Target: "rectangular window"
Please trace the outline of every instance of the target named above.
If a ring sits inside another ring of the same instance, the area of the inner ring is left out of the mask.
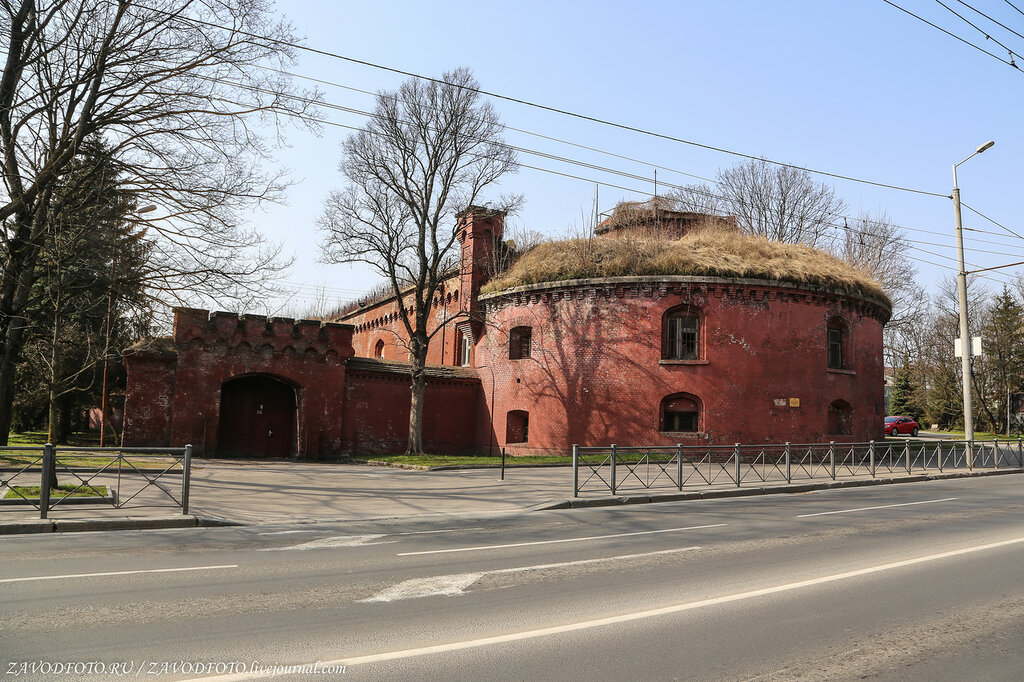
[[[666,359],[675,360],[699,360],[698,345],[698,334],[699,328],[698,317],[693,314],[668,317]]]
[[[469,332],[463,332],[461,336],[459,352],[460,350],[459,361],[460,366],[466,367],[470,366],[472,342],[472,338]]]
[[[532,331],[531,327],[522,326],[511,329],[509,355],[510,359],[524,359],[531,357]]]
[[[676,432],[696,432],[698,428],[698,415],[694,412],[665,412],[665,431]]]
[[[834,328],[828,328],[828,367],[834,369],[843,369],[843,335],[842,330]]]

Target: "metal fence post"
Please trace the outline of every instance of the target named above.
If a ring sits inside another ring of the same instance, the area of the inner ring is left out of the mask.
[[[741,447],[740,443],[735,443],[735,448],[734,452],[735,460],[735,478],[736,486],[740,488],[741,482],[741,463],[740,461]]]
[[[573,498],[578,497],[579,487],[579,475],[578,464],[579,448],[578,444],[573,444],[572,449],[573,484]]]
[[[677,444],[677,487],[680,492],[683,486],[683,473],[682,454],[683,456],[682,444]]]
[[[998,462],[1000,454],[999,447],[998,442],[999,444],[998,438],[994,438],[993,445],[993,466],[996,470],[1000,467]]]
[[[1018,462],[1019,466],[1024,467],[1024,441],[1019,436],[1018,441]]]
[[[910,450],[909,439],[905,441],[905,464],[908,475],[911,473],[911,459]]]
[[[829,449],[830,467],[830,472],[831,478],[834,482],[836,480],[835,459],[835,441],[830,441]]]
[[[937,444],[936,452],[937,454],[937,465],[940,473],[942,473],[943,467],[943,462],[942,441],[940,440]]]
[[[504,446],[502,450],[501,469],[500,480],[504,480],[505,478],[506,449]]]
[[[40,519],[47,519],[50,503],[50,482],[52,478],[51,474],[55,473],[55,459],[54,446],[49,443],[44,445],[41,477],[40,494]]]
[[[183,474],[182,483],[182,514],[186,516],[189,512],[189,502],[190,480],[192,453],[193,445],[187,444],[184,450]]]
[[[616,495],[616,444],[611,444],[611,461],[610,484],[611,495]]]
[[[973,470],[974,466],[974,453],[973,440],[965,440],[965,457],[967,466],[969,470]]]
[[[875,463],[875,441],[871,440],[869,443],[869,466],[870,476],[874,479],[876,470]]]
[[[785,457],[786,477],[787,483],[792,483],[791,470],[791,446],[790,442],[785,442]]]

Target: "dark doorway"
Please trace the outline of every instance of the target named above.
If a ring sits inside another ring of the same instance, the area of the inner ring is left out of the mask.
[[[265,376],[248,376],[229,381],[222,384],[217,453],[220,457],[287,457],[293,455],[295,448],[296,410],[295,390],[284,382]]]

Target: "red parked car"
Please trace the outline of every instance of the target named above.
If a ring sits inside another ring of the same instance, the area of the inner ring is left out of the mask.
[[[919,423],[910,418],[899,416],[886,416],[884,424],[884,430],[887,435],[895,436],[903,434],[908,434],[915,437],[919,434]]]

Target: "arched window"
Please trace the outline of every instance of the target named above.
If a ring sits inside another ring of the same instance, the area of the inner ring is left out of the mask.
[[[525,359],[531,357],[532,333],[532,328],[527,326],[518,326],[511,329],[510,336],[509,359]]]
[[[830,369],[848,369],[848,356],[847,350],[848,340],[848,330],[845,321],[841,318],[836,317],[831,319],[827,324],[827,367]]]
[[[378,359],[383,359],[385,343],[382,339],[377,341],[374,348],[374,357]]]
[[[663,319],[662,360],[697,360],[701,359],[700,334],[700,317],[698,313],[688,307],[679,307],[668,310]]]
[[[695,396],[684,393],[680,393],[668,396],[662,400],[661,406],[660,427],[661,432],[699,432],[701,428],[701,415],[702,411],[700,399]]]
[[[529,422],[529,412],[520,410],[515,410],[507,412],[506,433],[506,443],[523,443],[528,442]]]
[[[836,400],[831,403],[829,407],[828,418],[828,433],[831,435],[852,435],[853,431],[852,416],[852,407],[846,400]]]

